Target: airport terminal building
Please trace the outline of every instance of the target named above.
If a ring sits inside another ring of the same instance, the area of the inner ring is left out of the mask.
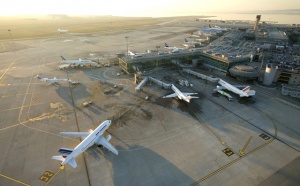
[[[135,57],[127,56],[119,58],[119,65],[122,71],[128,74],[133,74],[131,73],[139,72],[143,73],[153,69],[156,67],[170,67],[174,65],[174,61],[178,61],[182,64],[191,65],[202,65],[212,69],[215,69],[223,72],[228,73],[230,68],[235,65],[248,63],[250,58],[246,56],[242,57],[231,57],[217,56],[213,55],[200,51],[184,51],[177,53],[165,53],[159,54],[155,53],[145,54],[141,56]]]

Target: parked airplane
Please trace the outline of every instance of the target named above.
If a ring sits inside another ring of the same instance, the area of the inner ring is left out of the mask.
[[[207,28],[203,27],[205,26],[201,27],[201,31],[204,32],[217,33],[221,33],[223,31],[227,31],[227,28],[213,27],[212,28],[209,24],[209,28]]]
[[[197,45],[201,45],[201,42],[192,41],[188,41],[185,37],[184,44],[182,45],[187,46],[188,46],[195,45],[193,46]]]
[[[207,38],[201,38],[195,39],[196,41],[201,42],[209,42],[209,37],[205,37]]]
[[[55,77],[52,79],[46,78],[42,78],[38,75],[34,77],[36,78],[43,82],[48,82],[50,84],[54,84],[60,82],[70,82],[70,80],[66,79],[58,79]]]
[[[81,66],[90,64],[90,65],[94,63],[92,60],[83,60],[79,58],[78,60],[68,60],[66,59],[62,56],[61,55],[62,61],[60,62],[64,63],[68,63],[75,66]]]
[[[107,120],[103,122],[93,131],[91,128],[89,132],[60,132],[59,134],[66,136],[79,137],[83,139],[84,140],[73,149],[63,148],[59,148],[59,153],[62,155],[57,156],[53,156],[52,159],[62,161],[61,165],[63,166],[67,163],[74,168],[78,167],[77,166],[77,162],[76,164],[75,157],[76,157],[82,153],[90,147],[95,144],[97,145],[101,145],[111,151],[115,154],[118,155],[118,150],[109,143],[110,139],[111,139],[111,135],[107,135],[106,137],[103,137],[103,133],[108,129],[111,124],[111,120]]]
[[[223,31],[227,31],[229,29],[226,28],[222,28],[219,26],[210,27],[212,26],[210,24],[209,27],[210,29],[214,29]]]
[[[171,47],[166,43],[165,42],[165,47],[164,48],[171,50],[172,53],[176,53],[180,51],[181,50],[186,50],[183,48],[178,48],[174,46],[175,47]]]
[[[171,89],[172,87],[172,89],[175,93],[162,97],[165,98],[177,97],[181,100],[183,100],[189,103],[192,98],[198,98],[200,97],[191,96],[189,95],[194,95],[198,93],[185,93],[180,91],[176,86],[172,84]]]
[[[201,35],[208,37],[212,36],[214,33],[208,32],[202,32],[200,31],[198,32],[200,36]]]
[[[140,57],[144,57],[140,54],[131,52],[132,51],[128,51],[128,55],[132,57],[133,58]]]
[[[221,79],[219,79],[218,82],[221,86],[217,86],[217,88],[213,90],[215,91],[222,90],[226,89],[237,94],[241,97],[245,97],[254,96],[256,92],[254,91],[256,90],[250,90],[250,86],[246,86],[245,88],[241,90],[235,86],[232,85]]]
[[[201,36],[200,35],[196,35],[192,32],[189,37],[190,38],[200,38]]]
[[[61,33],[65,33],[69,31],[67,30],[61,30],[59,27],[58,32]]]

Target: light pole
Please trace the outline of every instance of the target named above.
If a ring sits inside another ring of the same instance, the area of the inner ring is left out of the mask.
[[[11,34],[11,30],[9,28],[8,31],[10,35],[11,40],[13,44],[15,52],[16,52],[16,48],[13,40]]]
[[[129,54],[128,47],[128,38],[130,37],[126,36],[125,39],[126,39],[127,51],[127,58],[128,56],[128,52]]]
[[[158,62],[158,56],[159,54],[158,49],[161,47],[158,45],[156,45],[157,53],[156,66],[156,73],[157,75]]]

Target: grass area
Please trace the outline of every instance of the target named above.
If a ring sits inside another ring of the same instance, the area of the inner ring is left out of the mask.
[[[171,19],[169,18],[151,18],[146,17],[142,18],[136,17],[131,18],[129,17],[124,17],[105,16],[101,17],[71,17],[63,19],[56,19],[44,17],[42,18],[28,18],[6,17],[0,17],[0,40],[5,40],[10,39],[10,33],[14,39],[44,37],[58,35],[57,29],[60,28],[69,30],[69,33],[86,33],[106,31],[115,30],[128,29],[132,29],[146,25],[151,25],[160,23]]]

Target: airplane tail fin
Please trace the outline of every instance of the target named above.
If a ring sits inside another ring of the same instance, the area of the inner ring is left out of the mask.
[[[167,43],[165,43],[165,47],[169,47]]]
[[[188,102],[192,101],[190,100],[194,98],[198,98],[200,97],[192,96],[188,96],[187,98]]]
[[[135,55],[133,52],[129,51],[128,50],[128,55],[133,56]]]
[[[35,78],[40,79],[42,78],[38,75],[36,75]]]
[[[249,92],[251,87],[250,86],[246,86],[248,87],[245,87],[242,91],[246,93],[247,95]]]
[[[185,37],[185,42],[189,42],[188,41]]]
[[[51,158],[57,160],[62,161],[61,165],[63,165],[67,163],[74,168],[78,167],[77,166],[77,164],[74,158],[75,157],[73,157],[66,162],[65,163],[66,158],[61,155],[59,156],[54,156]]]
[[[66,61],[66,59],[62,56],[61,55],[62,60]]]
[[[60,156],[53,156],[52,159],[58,160],[63,162],[65,159],[62,155],[58,155]]]
[[[67,156],[73,152],[73,149],[64,148],[60,148],[59,151],[60,154],[62,154],[58,156],[54,156],[51,158],[57,160],[62,161],[61,165],[63,165],[67,163],[74,168],[78,167],[77,166],[77,164],[74,158],[75,157],[69,158],[71,159],[67,159],[67,158]],[[66,158],[67,160],[66,162]]]

